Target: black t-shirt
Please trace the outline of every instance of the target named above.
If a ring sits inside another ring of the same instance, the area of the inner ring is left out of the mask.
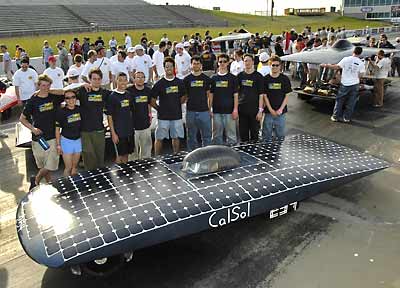
[[[216,60],[216,58],[215,54],[208,52],[210,51],[206,51],[201,54],[202,63],[203,71],[213,71],[215,66],[214,64]]]
[[[80,107],[76,106],[73,110],[66,107],[58,109],[56,113],[56,127],[61,127],[61,135],[66,138],[73,140],[79,139],[81,136],[81,120]]]
[[[284,52],[282,47],[280,43],[276,43],[275,46],[275,54],[279,56],[280,57],[284,56]]]
[[[149,109],[148,105],[150,104],[151,100],[151,89],[146,86],[141,90],[139,90],[134,86],[127,88],[133,98],[134,102],[135,111],[133,121],[135,130],[142,130],[147,129],[150,125],[149,113]]]
[[[43,132],[42,136],[47,140],[55,139],[55,130],[56,112],[57,108],[63,100],[63,97],[51,94],[48,94],[48,96],[44,98],[37,96],[32,96],[27,102],[22,113],[23,113],[28,120],[31,120],[34,127],[39,129]],[[37,141],[40,136],[37,136],[32,133],[32,140]]]
[[[200,75],[195,77],[192,73],[184,78],[184,82],[188,98],[187,105],[187,111],[201,112],[208,111],[208,100],[207,93],[211,88],[211,79],[203,73]]]
[[[126,138],[132,135],[134,131],[133,124],[133,118],[134,104],[132,95],[127,91],[124,93],[120,93],[116,91],[112,91],[107,100],[106,107],[106,114],[111,116],[113,121],[115,131],[120,138]]]
[[[213,94],[213,113],[226,114],[232,114],[234,107],[234,93],[238,93],[238,82],[237,77],[230,73],[223,75],[218,74],[211,77],[212,81],[211,91]]]
[[[89,132],[95,131],[104,130],[103,119],[103,112],[107,98],[110,92],[101,88],[97,91],[93,91],[87,92],[85,88],[81,87],[77,95],[80,101],[81,113],[81,127],[82,131]]]
[[[284,74],[280,74],[277,78],[274,78],[269,74],[264,77],[265,90],[269,101],[273,110],[278,110],[285,98],[287,93],[289,93],[292,91],[290,79]],[[283,113],[287,113],[287,106],[284,107]],[[267,113],[269,113],[268,109],[263,110]]]
[[[239,112],[244,113],[248,113],[253,114],[258,112],[259,104],[259,95],[264,93],[264,81],[263,77],[259,72],[255,71],[249,75],[243,71],[237,75],[239,86]]]
[[[158,99],[159,101],[158,119],[163,120],[177,120],[182,119],[181,97],[185,96],[185,87],[183,81],[175,77],[174,79],[170,81],[164,78],[160,80],[153,86],[152,91],[152,98]]]

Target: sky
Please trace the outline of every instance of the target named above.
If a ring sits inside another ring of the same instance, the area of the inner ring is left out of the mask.
[[[167,2],[173,5],[190,5],[198,8],[213,9],[211,8],[217,6],[221,7],[221,10],[233,12],[247,13],[254,14],[256,10],[261,11],[259,10],[267,11],[267,2],[269,3],[268,6],[270,6],[272,0],[199,0],[145,0],[148,2],[155,4],[164,4]],[[278,14],[282,14],[285,8],[319,8],[324,7],[328,9],[331,6],[336,6],[339,10],[342,2],[341,0],[320,0],[318,1],[302,0],[291,1],[275,0],[275,6],[274,10],[277,10]]]

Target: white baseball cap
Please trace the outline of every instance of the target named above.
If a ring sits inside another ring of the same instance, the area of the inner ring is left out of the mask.
[[[80,75],[78,70],[74,68],[72,68],[68,70],[67,73],[67,77],[69,78],[76,77]]]
[[[259,56],[260,63],[261,62],[267,62],[269,59],[270,58],[267,52],[262,52]]]
[[[135,51],[138,50],[144,50],[144,47],[141,45],[139,44],[134,47]]]
[[[184,44],[180,43],[178,43],[175,47],[177,48],[175,49],[182,48],[183,49],[184,48]]]
[[[190,47],[191,46],[189,42],[184,42],[183,46],[186,48],[186,47]]]
[[[135,51],[135,47],[129,47],[127,50],[128,53],[134,53]]]

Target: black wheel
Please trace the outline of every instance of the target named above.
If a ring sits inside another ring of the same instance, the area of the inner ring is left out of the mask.
[[[119,255],[111,257],[95,260],[81,265],[82,271],[86,274],[90,276],[97,277],[106,277],[114,273],[122,267],[126,261],[124,255]]]

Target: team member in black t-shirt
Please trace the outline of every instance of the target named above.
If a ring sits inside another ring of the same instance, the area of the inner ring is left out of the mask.
[[[88,75],[90,83],[91,91],[88,92],[85,87],[80,88],[77,95],[80,101],[81,115],[81,125],[82,153],[85,169],[90,170],[102,167],[104,166],[105,138],[103,119],[103,110],[105,107],[105,102],[110,92],[101,88],[101,83],[103,75],[100,69],[96,68],[91,70]]]
[[[184,132],[182,118],[182,109],[181,104],[186,103],[185,87],[183,81],[175,77],[174,73],[175,67],[175,60],[167,56],[164,60],[165,77],[158,81],[152,88],[152,93],[151,106],[155,108],[158,112],[158,124],[155,133],[155,154],[158,155],[162,152],[162,140],[172,138],[173,153],[179,153],[180,147],[179,138],[184,138]],[[156,100],[160,100],[157,106]]]
[[[126,90],[128,83],[128,75],[122,72],[119,72],[116,77],[117,88],[109,95],[106,107],[106,112],[113,142],[116,148],[116,158],[115,162],[118,164],[123,163],[127,163],[129,154],[134,151],[134,135],[133,118],[134,104],[133,99],[129,92]]]
[[[51,180],[51,176],[50,171],[55,171],[58,169],[59,157],[57,153],[55,135],[55,125],[56,109],[60,104],[62,98],[53,94],[49,94],[49,90],[52,82],[51,78],[46,75],[40,75],[38,78],[38,83],[39,91],[37,95],[32,97],[28,100],[20,117],[20,120],[22,124],[32,131],[32,151],[39,171],[35,177],[31,179],[31,188],[39,184],[43,176],[49,183]],[[49,149],[45,150],[38,142],[40,140],[46,140],[49,146]]]
[[[191,61],[192,73],[184,78],[184,82],[188,98],[187,103],[186,123],[187,129],[187,138],[188,150],[191,151],[199,147],[197,136],[198,132],[200,131],[202,142],[202,147],[210,145],[211,141],[211,123],[210,112],[211,108],[210,106],[210,100],[211,79],[202,72],[202,67],[201,58],[198,56],[192,56]]]
[[[136,71],[134,75],[134,86],[132,86],[127,89],[130,93],[133,98],[134,102],[135,111],[133,119],[135,132],[135,150],[133,156],[134,160],[138,159],[142,159],[151,157],[152,145],[151,131],[150,127],[151,123],[151,106],[149,105],[151,101],[151,89],[145,85],[145,74],[141,71]]]
[[[226,144],[231,145],[237,143],[236,126],[236,121],[238,117],[238,84],[237,77],[228,72],[229,56],[226,54],[220,54],[218,57],[218,64],[219,66],[218,73],[212,77],[212,83],[210,97],[213,118],[212,127],[212,140],[214,144],[223,144],[223,133],[226,137]]]
[[[285,125],[286,119],[285,115],[287,111],[288,95],[292,90],[290,81],[288,77],[280,72],[282,63],[278,56],[275,56],[270,59],[271,65],[271,73],[266,76],[264,80],[265,86],[266,96],[263,98],[266,105],[265,114],[263,125],[262,136],[263,140],[268,141],[272,140],[273,129],[275,130],[275,134],[278,139],[283,139],[285,136]]]
[[[80,158],[82,150],[81,137],[81,119],[79,106],[76,106],[76,93],[72,90],[66,90],[64,96],[66,106],[56,111],[56,133],[57,150],[58,154],[62,155],[65,167],[64,172],[64,176],[69,176],[77,174],[77,168]]]
[[[259,121],[262,120],[264,88],[263,76],[254,69],[254,57],[247,53],[244,57],[244,62],[245,70],[238,75],[239,89],[239,126],[240,138],[242,142],[253,141],[258,140],[258,135],[260,127]]]

